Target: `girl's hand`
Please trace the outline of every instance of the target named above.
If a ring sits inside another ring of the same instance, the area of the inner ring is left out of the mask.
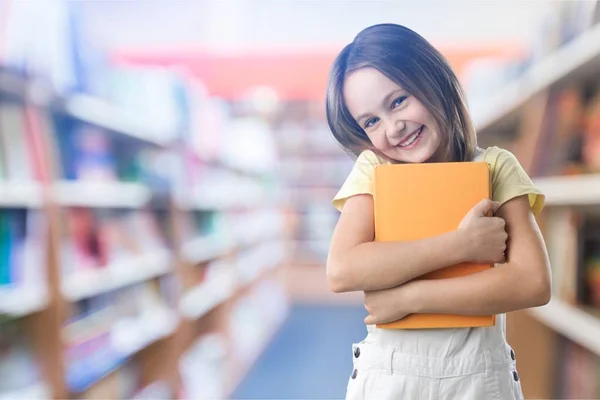
[[[468,261],[480,263],[502,263],[506,261],[505,253],[506,249],[506,242],[508,235],[505,229],[505,222],[503,218],[486,216],[489,213],[493,213],[499,208],[499,203],[485,199],[472,208],[459,225],[458,231],[467,252],[466,257]]]
[[[410,288],[411,282],[397,287],[389,289],[374,291],[368,291],[364,292],[364,298],[365,308],[369,314],[364,320],[366,325],[371,325],[392,322],[402,319],[411,312],[408,307],[411,303],[410,296]]]

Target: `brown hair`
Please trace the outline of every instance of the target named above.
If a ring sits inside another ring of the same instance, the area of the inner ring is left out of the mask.
[[[417,98],[433,116],[443,134],[447,135],[447,153],[449,161],[470,161],[474,157],[477,141],[475,130],[469,113],[464,94],[457,77],[444,57],[425,39],[410,29],[397,24],[382,24],[369,27],[359,33],[353,41],[343,49],[334,62],[330,73],[326,101],[326,109],[328,124],[333,135],[343,148],[356,156],[366,149],[374,148],[364,131],[356,122],[345,105],[343,94],[343,86],[347,75],[359,69],[369,67],[373,67]]]

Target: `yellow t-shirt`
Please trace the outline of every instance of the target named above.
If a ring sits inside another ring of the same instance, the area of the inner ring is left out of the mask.
[[[545,196],[535,186],[516,158],[511,152],[494,146],[484,150],[478,149],[481,153],[477,158],[490,164],[492,171],[492,194],[493,200],[503,204],[516,197],[527,194],[533,214],[537,216],[543,208]],[[386,164],[390,162],[378,156],[373,152],[368,150],[361,153],[357,159],[351,172],[333,200],[334,207],[341,211],[345,202],[349,197],[359,194],[373,194],[374,168],[378,165]]]

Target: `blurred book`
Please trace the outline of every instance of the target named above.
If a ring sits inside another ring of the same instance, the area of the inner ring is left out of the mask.
[[[585,126],[582,145],[583,157],[585,163],[591,171],[600,172],[600,92],[599,90],[589,103],[589,105],[585,111]]]
[[[69,208],[63,212],[65,227],[62,234],[62,269],[65,276],[103,268],[137,257],[143,256],[162,249],[167,249],[166,234],[157,221],[157,217],[152,212],[139,210],[131,211],[120,211],[84,208]]]
[[[169,309],[163,298],[162,288],[152,281],[145,282],[88,298],[74,303],[71,314],[64,327],[67,384],[73,392],[82,392],[110,372],[123,364],[138,351],[159,339],[173,332],[176,326],[176,317]]]
[[[0,139],[2,142],[1,148],[2,152],[4,178],[13,181],[29,181],[34,180],[40,176],[35,173],[35,153],[32,144],[28,139],[30,135],[26,126],[26,117],[24,108],[16,104],[0,102]]]
[[[21,209],[1,209],[0,214],[0,286],[7,285],[14,287],[38,286],[45,283],[47,232],[47,225],[45,216],[37,211]]]
[[[561,361],[557,367],[558,371],[558,378],[557,382],[558,390],[558,398],[573,399],[595,399],[600,398],[600,381],[597,376],[600,376],[600,357],[579,345],[575,343],[563,338],[559,347],[559,353],[561,357]]]
[[[6,321],[2,320],[0,323],[0,378],[0,397],[6,396],[10,398],[10,393],[15,393],[36,385],[43,381],[41,373],[41,369],[35,356],[31,343],[26,334],[16,321]]]

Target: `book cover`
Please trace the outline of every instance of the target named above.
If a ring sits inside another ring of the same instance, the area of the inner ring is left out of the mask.
[[[0,213],[0,285],[7,285],[12,283],[12,280],[10,264],[12,241],[10,233],[10,211],[6,210],[2,210]]]
[[[377,166],[375,170],[374,196],[375,241],[408,241],[419,240],[443,234],[457,229],[464,216],[478,203],[485,198],[491,198],[491,173],[489,165],[485,162],[458,162],[452,163],[397,164]],[[453,328],[460,327],[476,327],[491,326],[495,324],[495,315],[481,316],[471,316],[440,314],[411,314],[399,321],[377,325],[381,328],[397,329]],[[493,264],[462,263],[431,272],[416,279],[438,279],[462,276],[492,268]]]
[[[24,110],[21,106],[12,104],[2,104],[0,107],[0,120],[4,153],[6,174],[7,179],[19,182],[34,180],[35,176],[33,168],[34,164],[28,145],[25,139],[26,129],[25,130]]]

